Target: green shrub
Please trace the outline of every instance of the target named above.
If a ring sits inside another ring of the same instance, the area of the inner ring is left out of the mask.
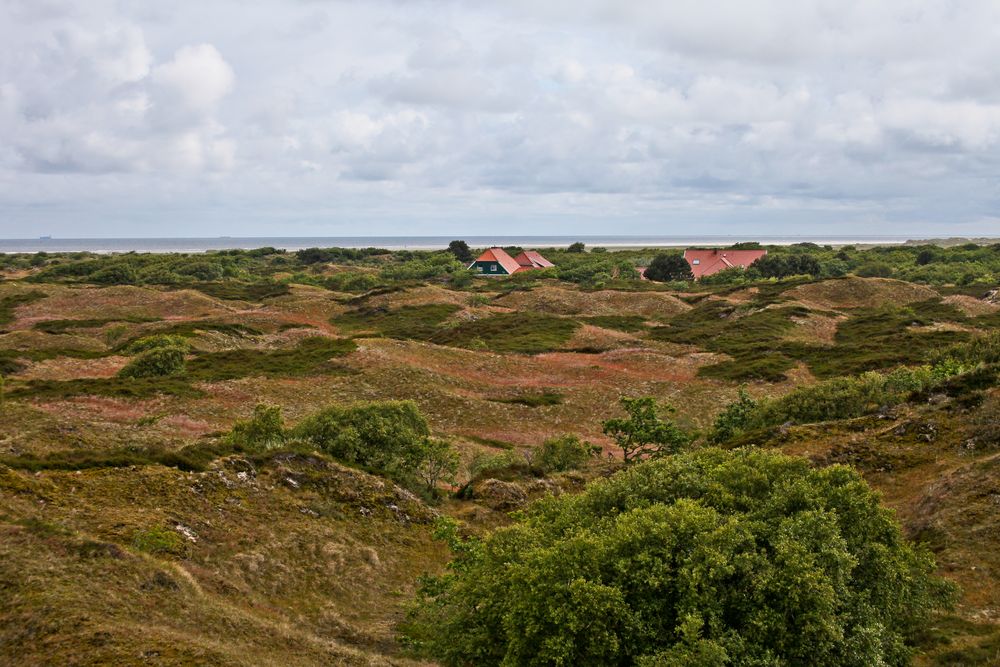
[[[403,306],[394,310],[386,308],[371,308],[354,310],[335,317],[330,322],[348,332],[374,331],[390,338],[424,340],[429,340],[438,332],[445,321],[461,308],[453,304],[427,304],[421,305]]]
[[[528,469],[527,461],[520,453],[511,449],[498,453],[479,452],[472,457],[467,466],[467,470],[470,481],[474,481],[491,477],[500,477],[509,476],[512,472],[516,477]]]
[[[157,347],[138,354],[124,367],[118,373],[118,378],[143,378],[162,377],[177,374],[183,372],[185,368],[185,358],[186,350],[179,347]]]
[[[425,443],[430,434],[427,422],[412,401],[381,401],[347,407],[331,407],[304,419],[291,432],[293,436],[307,441],[337,459],[375,470],[399,481],[411,479],[427,454]]]
[[[745,387],[741,386],[738,391],[737,399],[727,405],[715,420],[709,439],[712,443],[720,443],[731,439],[753,425],[760,403],[751,397]]]
[[[454,484],[459,464],[459,455],[447,441],[433,438],[425,438],[422,444],[415,473],[417,477],[424,485],[424,490],[435,497],[439,494],[438,487],[441,482]]]
[[[187,546],[184,540],[177,532],[162,526],[155,526],[148,529],[137,532],[133,539],[133,545],[137,550],[156,555],[163,555],[184,556],[187,551]]]
[[[237,421],[226,436],[226,441],[250,451],[266,450],[282,445],[286,439],[286,431],[284,425],[280,406],[257,404],[250,419]]]
[[[569,434],[547,440],[536,450],[532,459],[532,465],[544,474],[555,472],[561,472],[582,467],[600,448],[592,445],[588,442],[582,441],[575,435]]]
[[[446,574],[425,580],[403,631],[416,650],[446,665],[812,665],[819,667],[910,664],[912,639],[937,609],[949,607],[955,597],[955,586],[934,576],[934,560],[927,551],[905,540],[893,516],[859,474],[844,466],[813,469],[807,460],[765,451],[708,449],[634,466],[609,479],[592,482],[582,494],[545,498],[528,507],[511,526],[498,529],[480,541],[460,539],[453,525],[443,524],[437,534],[447,539],[456,555]]]
[[[125,354],[132,355],[138,354],[149,350],[161,348],[175,348],[190,352],[191,346],[187,339],[181,336],[166,334],[155,334],[140,338],[128,344],[123,351]]]
[[[510,398],[503,398],[489,399],[495,402],[510,404],[517,404],[529,407],[537,407],[558,405],[562,403],[562,393],[551,391],[543,391],[545,392],[534,394],[526,394]]]

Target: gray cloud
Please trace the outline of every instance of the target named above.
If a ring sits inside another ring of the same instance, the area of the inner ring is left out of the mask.
[[[998,232],[995,175],[1000,167],[1000,80],[998,76],[1000,9],[994,2],[741,1],[648,3],[637,0],[458,1],[162,2],[94,0],[85,5],[67,0],[9,0],[0,6],[0,236],[81,233],[81,221],[88,235],[393,233],[442,231],[490,232],[501,219],[507,232],[690,233],[694,227],[706,233],[985,233]]]

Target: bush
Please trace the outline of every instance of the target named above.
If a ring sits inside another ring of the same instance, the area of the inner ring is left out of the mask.
[[[581,242],[574,242],[567,247],[566,252],[569,253],[581,253],[585,252],[585,244]]]
[[[555,472],[561,472],[582,467],[591,456],[600,449],[574,435],[564,435],[559,437],[546,440],[535,453],[532,462],[533,466],[544,474]]]
[[[90,282],[106,285],[131,285],[137,283],[137,274],[134,268],[129,264],[117,264],[99,270],[90,275]]]
[[[285,442],[286,435],[280,406],[257,404],[250,419],[237,421],[226,437],[226,442],[254,451],[264,450],[279,446]]]
[[[166,334],[156,334],[140,338],[127,345],[123,350],[125,354],[133,355],[159,348],[177,348],[186,351],[190,351],[190,344],[183,336]]]
[[[675,253],[661,253],[654,258],[647,268],[644,275],[647,279],[659,282],[682,281],[689,281],[694,279],[690,265],[684,257]]]
[[[187,548],[183,538],[176,532],[165,527],[156,526],[145,530],[137,532],[133,539],[133,547],[140,551],[157,555],[167,554],[177,556],[186,554]]]
[[[885,263],[879,262],[869,262],[859,267],[855,272],[859,277],[879,277],[886,278],[891,276],[893,272],[892,267]]]
[[[753,425],[759,406],[759,402],[752,398],[745,387],[741,386],[738,391],[738,396],[736,400],[726,406],[716,419],[709,437],[710,442],[721,443],[731,439]]]
[[[157,347],[138,354],[124,367],[118,373],[118,378],[145,378],[169,376],[183,372],[185,368],[185,349],[178,347]]]
[[[414,647],[446,665],[632,665],[909,665],[912,640],[935,610],[951,606],[956,587],[935,577],[931,554],[904,539],[892,513],[858,474],[843,465],[814,470],[805,459],[765,451],[709,449],[635,466],[609,479],[594,482],[580,495],[545,498],[526,509],[513,525],[496,530],[481,541],[460,539],[453,525],[443,524],[439,530],[456,555],[445,576],[425,580],[403,631]]]
[[[349,407],[330,407],[303,420],[292,431],[293,436],[308,441],[323,451],[340,460],[370,468],[402,482],[410,480],[428,453],[424,443],[430,434],[428,424],[412,401],[381,401]]]

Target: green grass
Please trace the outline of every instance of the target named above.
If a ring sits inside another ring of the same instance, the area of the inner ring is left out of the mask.
[[[111,323],[127,323],[136,324],[160,321],[162,318],[132,317],[126,318],[69,319],[50,320],[34,323],[33,329],[51,334],[62,334],[69,330],[99,328]]]
[[[563,396],[561,393],[552,391],[545,391],[541,393],[530,393],[508,398],[493,398],[488,400],[499,403],[523,405],[529,407],[538,407],[558,405],[563,402]]]
[[[204,393],[192,386],[187,379],[181,376],[166,378],[91,378],[67,380],[32,380],[11,390],[8,395],[11,398],[29,397],[34,398],[57,399],[83,395],[104,396],[123,398],[149,398],[160,394],[194,398],[202,397]]]
[[[25,293],[9,295],[0,298],[0,325],[8,324],[14,320],[15,316],[15,309],[20,306],[27,305],[42,299],[48,295],[38,290],[33,290]]]
[[[773,307],[740,316],[748,307],[739,308],[725,301],[701,301],[689,311],[674,317],[667,326],[653,328],[649,334],[652,339],[697,346],[710,351],[728,354],[734,359],[701,368],[698,373],[705,377],[738,381],[754,379],[777,381],[785,379],[787,371],[794,366],[796,360],[778,349],[778,342],[788,330],[795,326],[791,318],[805,316],[810,311],[800,306]]]
[[[880,370],[902,365],[923,363],[933,351],[969,339],[971,335],[958,331],[914,331],[912,327],[944,322],[967,323],[969,318],[951,305],[933,299],[900,308],[887,307],[852,310],[850,318],[839,325],[835,334],[833,347],[819,347],[800,344],[785,343],[779,348],[785,353],[805,361],[816,376],[822,378],[856,374],[869,370]]]
[[[215,459],[238,452],[239,448],[231,444],[222,442],[202,442],[185,446],[179,450],[167,451],[160,448],[120,448],[106,451],[73,449],[38,455],[0,456],[0,464],[16,469],[37,472],[45,470],[65,470],[72,471],[99,468],[118,468],[134,466],[162,465],[188,471],[203,471]]]
[[[201,353],[188,362],[186,377],[192,381],[219,381],[247,377],[289,377],[341,373],[345,372],[344,368],[334,365],[331,360],[356,350],[356,344],[350,339],[337,339],[317,336],[304,339],[295,348],[274,350],[243,349],[209,353]]]
[[[405,306],[392,310],[385,308],[370,308],[353,310],[331,319],[331,323],[345,331],[353,333],[366,332],[373,332],[391,338],[402,339],[429,340],[439,331],[443,323],[462,307],[452,304],[426,304],[428,305]]]
[[[122,351],[138,340],[156,334],[171,335],[189,337],[193,337],[206,332],[214,332],[243,338],[260,335],[264,333],[259,329],[243,324],[205,321],[190,321],[175,323],[165,327],[160,327],[152,331],[147,331],[125,340],[118,344],[114,350]]]
[[[477,320],[469,321],[441,330],[430,339],[434,343],[472,349],[482,349],[494,352],[535,354],[558,349],[568,341],[579,326],[579,322],[549,315],[514,312],[499,314]]]
[[[603,315],[578,318],[582,322],[604,328],[633,333],[645,330],[647,326],[643,317],[635,315]]]

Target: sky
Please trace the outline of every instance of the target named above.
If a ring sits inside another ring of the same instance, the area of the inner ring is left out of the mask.
[[[994,1],[714,0],[465,0],[0,0],[0,237],[318,236],[516,234],[1000,236],[1000,3]]]

